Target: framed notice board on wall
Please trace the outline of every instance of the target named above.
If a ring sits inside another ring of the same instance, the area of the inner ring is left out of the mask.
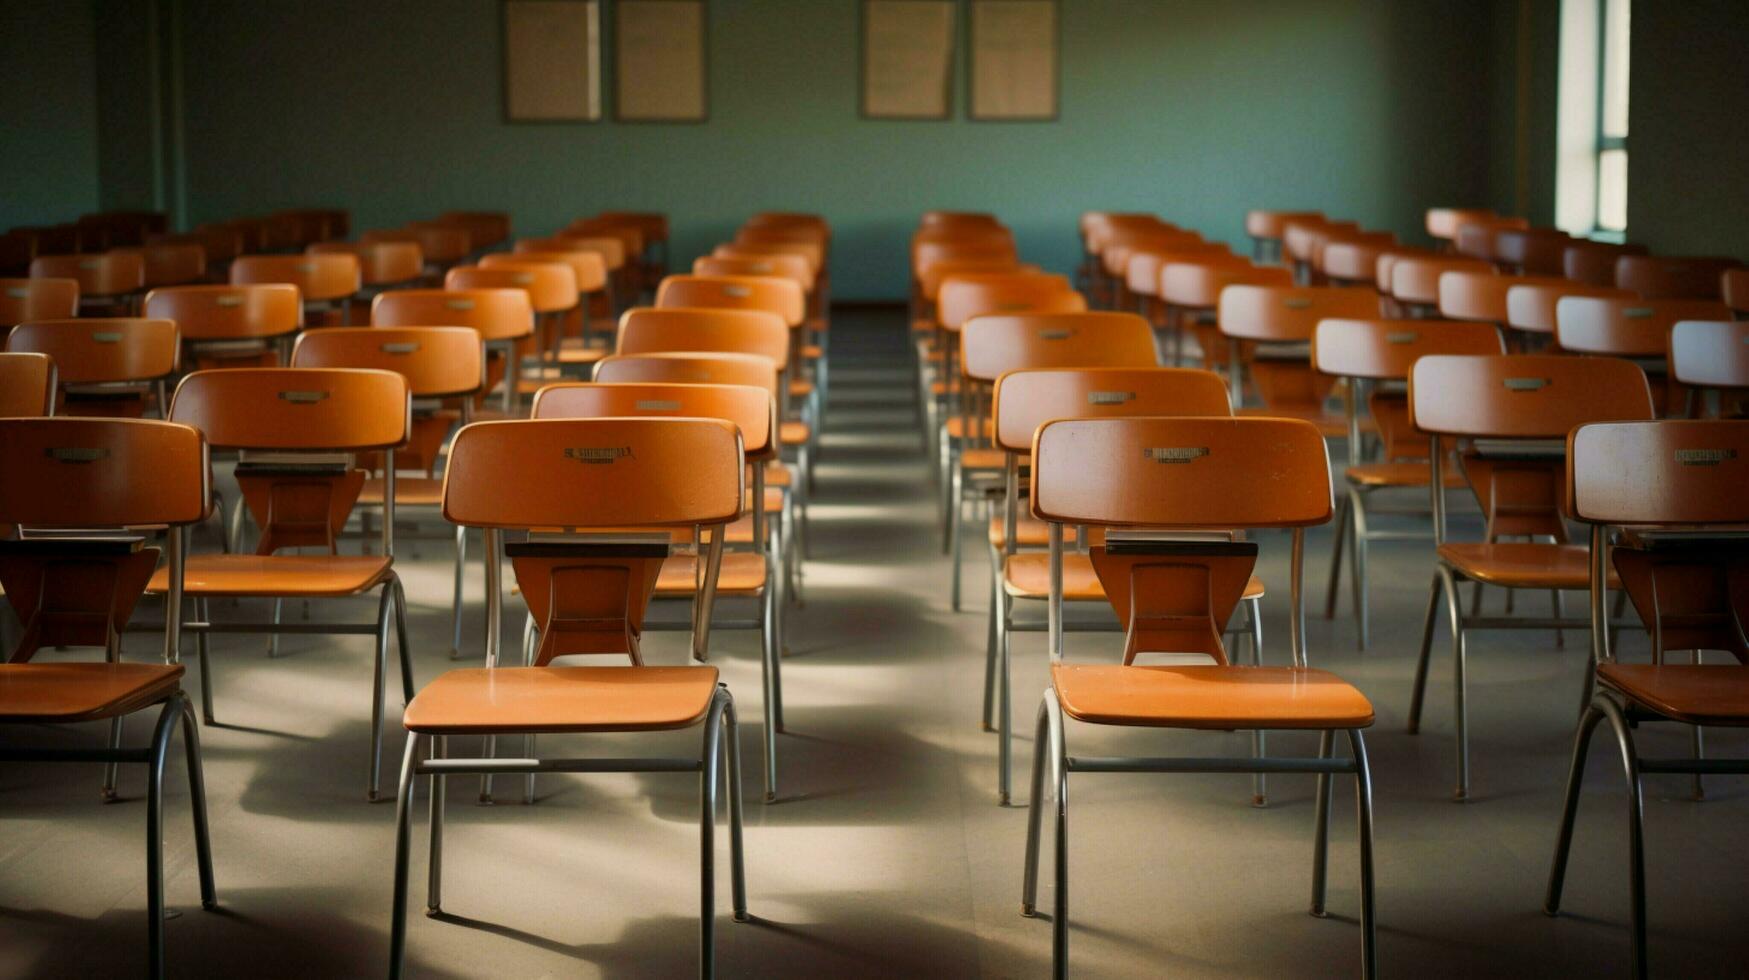
[[[951,116],[956,7],[954,0],[861,0],[860,115],[870,119],[946,120]]]
[[[1059,94],[1058,0],[972,0],[970,7],[969,44],[970,49],[969,118],[975,120],[1048,121],[1057,119]]]
[[[614,6],[615,118],[620,121],[655,122],[704,122],[708,117],[707,19],[706,0],[616,0]]]
[[[598,121],[601,117],[601,49],[599,0],[503,0],[504,103],[506,120],[514,122]]]

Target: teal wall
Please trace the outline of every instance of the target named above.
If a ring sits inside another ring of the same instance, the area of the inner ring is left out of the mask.
[[[1749,260],[1749,45],[1749,3],[1742,0],[1669,0],[1634,4],[1630,48],[1629,197],[1628,236],[1667,254],[1725,254]]]
[[[1024,255],[1060,269],[1073,262],[1075,216],[1089,207],[1150,210],[1219,237],[1238,241],[1247,207],[1317,208],[1412,233],[1429,203],[1469,203],[1498,199],[1493,126],[1496,0],[1067,0],[1062,5],[1063,112],[1056,123],[884,122],[857,118],[858,4],[853,0],[715,0],[710,7],[711,120],[704,125],[511,125],[502,121],[499,6],[496,0],[258,0],[184,0],[189,220],[198,221],[297,205],[349,205],[359,228],[395,223],[448,208],[507,208],[521,233],[544,233],[567,219],[607,207],[662,209],[674,216],[677,259],[725,238],[746,214],[765,207],[822,211],[836,228],[835,289],[842,298],[896,297],[903,292],[906,238],[919,211],[931,207],[994,210],[1016,229]]]
[[[90,0],[0,0],[0,228],[66,222],[98,208],[97,137],[93,11]]]

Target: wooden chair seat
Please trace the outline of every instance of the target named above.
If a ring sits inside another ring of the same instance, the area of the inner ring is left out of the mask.
[[[1749,727],[1749,669],[1736,664],[1625,664],[1612,662],[1598,665],[1596,675],[1599,682],[1622,693],[1633,701],[1672,719],[1692,725]]]
[[[798,446],[805,445],[810,442],[811,428],[807,423],[796,421],[785,421],[780,424],[780,443],[785,446]]]
[[[1373,724],[1373,707],[1360,691],[1330,672],[1310,668],[1218,666],[1130,666],[1058,663],[1052,665],[1053,684],[1066,715],[1092,724],[1222,730],[1241,729],[1285,729],[1330,730],[1362,728]]]
[[[0,722],[65,723],[106,719],[126,715],[171,696],[178,688],[185,669],[180,665],[137,663],[81,662],[45,664],[0,664]]]
[[[260,556],[256,555],[215,554],[189,557],[186,564],[184,592],[191,596],[350,597],[378,587],[392,574],[392,559],[385,556],[285,555]],[[147,585],[147,593],[160,594],[168,591],[168,571],[160,568]]]
[[[441,507],[443,478],[397,476],[396,484],[396,503],[398,507],[410,506]],[[366,478],[357,501],[357,505],[372,506],[382,506],[384,481],[378,477]]]
[[[754,596],[762,593],[766,580],[766,563],[763,555],[746,552],[728,552],[723,555],[717,589],[718,595],[743,596]],[[660,571],[655,591],[655,598],[667,598],[692,595],[696,591],[697,573],[697,557],[690,555],[674,555],[665,560]]]
[[[811,396],[816,388],[812,380],[802,379],[797,379],[789,382],[787,391],[791,398],[805,398]]]
[[[1469,579],[1503,587],[1586,590],[1590,586],[1588,550],[1582,546],[1524,542],[1447,542],[1437,548],[1438,557],[1451,565]],[[1612,570],[1610,577],[1611,588],[1617,587],[1618,580]]]
[[[1343,471],[1348,483],[1365,488],[1414,487],[1427,487],[1430,481],[1430,465],[1424,462],[1390,462],[1364,464],[1348,467]],[[1455,467],[1450,467],[1443,472],[1442,481],[1447,489],[1461,489],[1467,485],[1462,472]]]
[[[567,346],[561,348],[558,353],[558,363],[562,365],[585,365],[594,364],[612,352],[605,348],[586,348],[578,346]]]
[[[972,448],[961,450],[960,463],[963,470],[1002,471],[1006,465],[1006,455],[1003,450],[995,448]]]
[[[1305,420],[1317,426],[1320,434],[1326,438],[1342,438],[1348,435],[1348,423],[1345,413],[1327,409],[1320,405],[1278,405],[1240,408],[1233,414],[1244,417],[1288,418]],[[1360,424],[1361,432],[1375,431],[1376,427],[1369,418],[1363,418]]]
[[[1049,553],[1023,553],[1009,556],[1004,568],[1004,590],[1012,598],[1044,599],[1049,597]],[[1106,596],[1089,557],[1078,553],[1066,553],[1063,557],[1063,593],[1065,601],[1106,601]],[[1265,587],[1260,577],[1250,576],[1242,599],[1256,598],[1265,595]]]
[[[438,735],[505,732],[554,733],[674,730],[694,725],[705,716],[717,688],[718,670],[710,666],[550,666],[459,669],[444,672],[424,687],[406,708],[403,722],[407,731]]]

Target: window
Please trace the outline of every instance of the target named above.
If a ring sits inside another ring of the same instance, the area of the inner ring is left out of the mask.
[[[1629,55],[1630,0],[1563,0],[1561,15],[1556,193],[1556,225],[1573,234],[1619,239],[1627,229]]]

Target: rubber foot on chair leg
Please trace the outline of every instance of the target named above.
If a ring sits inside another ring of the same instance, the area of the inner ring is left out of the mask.
[[[981,722],[980,727],[981,731],[988,733],[996,731],[995,727],[987,722]]]
[[[216,718],[210,713],[203,713],[203,717],[202,720],[204,725],[216,725]]]
[[[1268,807],[1267,795],[1253,795],[1250,805],[1254,808],[1262,809]]]
[[[1329,917],[1327,910],[1321,906],[1314,906],[1309,909],[1309,914],[1314,917],[1322,919]]]
[[[461,656],[459,649],[453,648],[449,651],[449,660],[459,660]]]
[[[477,802],[477,805],[482,806],[495,806],[495,799],[489,795],[481,794]]]
[[[442,909],[440,905],[428,905],[425,910],[425,915],[429,917],[437,917],[443,914]]]
[[[1037,913],[1036,908],[1033,904],[1022,903],[1020,907],[1022,916],[1030,918],[1037,918]]]
[[[776,802],[777,798],[775,792],[765,792],[763,802],[769,804]]]
[[[1006,806],[1010,805],[1010,793],[1003,792],[998,794],[998,800],[999,806]]]
[[[379,802],[381,798],[379,791],[374,789],[367,791],[367,802],[372,804]]]
[[[1454,790],[1452,800],[1459,803],[1467,802],[1468,794],[1465,788],[1460,787]]]
[[[742,910],[733,913],[733,921],[740,923],[746,923],[753,920],[747,911]]]
[[[117,791],[113,788],[102,788],[100,791],[100,797],[103,803],[114,803],[118,798]]]
[[[206,911],[215,911],[218,907],[218,903],[216,899],[209,901],[204,899],[201,903],[201,908]]]

